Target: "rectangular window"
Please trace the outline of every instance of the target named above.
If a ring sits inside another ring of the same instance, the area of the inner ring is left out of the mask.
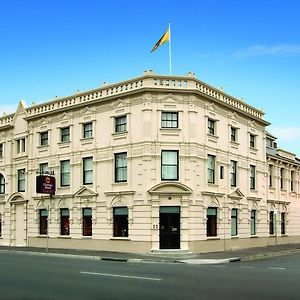
[[[237,236],[238,234],[238,210],[234,208],[234,209],[231,210],[231,236]]]
[[[230,179],[231,185],[232,187],[236,187],[237,171],[237,162],[232,160],[231,159],[231,164]]]
[[[114,225],[113,236],[116,237],[128,237],[128,208],[126,207],[114,207],[113,210],[113,227]]]
[[[60,162],[60,178],[61,186],[70,186],[70,160],[65,160]]]
[[[208,133],[212,135],[215,135],[215,127],[216,121],[211,119],[208,119]]]
[[[60,129],[61,137],[61,142],[69,142],[70,140],[70,127],[65,127]]]
[[[48,167],[48,163],[41,163],[39,166],[39,170],[40,174],[48,174],[49,172]]]
[[[256,235],[256,210],[251,210],[251,214],[250,227],[250,234],[252,235]]]
[[[47,146],[48,144],[48,131],[44,132],[41,132],[40,135],[40,145],[43,146]]]
[[[291,192],[295,191],[294,190],[294,171],[291,171],[290,186]]]
[[[0,158],[3,158],[4,156],[4,144],[2,143],[0,143]]]
[[[162,112],[161,119],[161,124],[162,128],[178,128],[178,112]]]
[[[2,216],[0,213],[0,237],[2,237]]]
[[[47,209],[40,209],[39,212],[39,231],[40,235],[46,235],[48,231],[48,213]]]
[[[63,235],[69,235],[70,233],[70,225],[69,218],[70,220],[69,213],[69,209],[65,208],[63,208],[61,209],[60,210],[61,227],[60,234]]]
[[[21,169],[19,170],[18,171],[18,192],[25,192],[25,177],[26,179],[25,169]]]
[[[88,184],[92,184],[93,182],[93,157],[89,157],[87,158],[83,158],[83,183],[84,185]]]
[[[273,165],[269,165],[269,187],[272,187],[273,185]]]
[[[208,155],[208,164],[207,168],[208,172],[208,183],[215,183],[215,156],[211,155]]]
[[[237,142],[237,129],[233,127],[231,127],[231,142]]]
[[[119,153],[115,154],[115,182],[126,182],[127,180],[127,153],[125,152],[123,153]]]
[[[3,175],[3,174],[0,173],[0,194],[5,194],[5,179]]]
[[[274,235],[274,211],[270,211],[272,212],[269,212],[269,233],[270,235]]]
[[[207,237],[213,236],[217,236],[217,208],[216,208],[211,207],[207,208]]]
[[[286,225],[285,227],[286,221],[286,216],[285,212],[282,212],[281,215],[281,234],[284,235],[286,234]]]
[[[93,126],[92,122],[88,123],[83,124],[83,138],[91,138],[93,135]]]
[[[122,132],[126,132],[127,130],[127,116],[125,115],[126,116],[116,117],[115,120],[115,132],[117,133]]]
[[[17,148],[17,152],[18,154],[26,152],[25,151],[26,147],[25,142],[25,138],[21,138],[23,139],[20,139],[16,141],[17,143],[16,142]]]
[[[224,179],[224,167],[222,166],[220,166],[220,179]]]
[[[255,148],[256,146],[256,136],[252,134],[250,134],[250,148]]]
[[[280,188],[283,189],[284,189],[285,185],[284,187],[285,172],[284,168],[280,168]]]
[[[178,168],[179,164],[179,152],[176,150],[163,150],[161,153],[161,180],[178,180],[179,174]]]
[[[90,208],[83,208],[83,236],[92,236],[92,209]]]
[[[250,188],[251,190],[255,190],[256,186],[256,167],[254,165],[250,165]]]

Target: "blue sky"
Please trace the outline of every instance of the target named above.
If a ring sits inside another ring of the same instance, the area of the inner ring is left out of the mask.
[[[223,87],[224,91],[238,98],[243,97],[246,102],[265,111],[265,119],[273,124],[267,129],[278,138],[279,146],[300,156],[300,110],[298,106],[300,96],[300,0],[191,0],[187,1],[171,0],[154,0],[150,1],[132,0],[99,1],[93,0],[54,0],[32,1],[1,0],[0,5],[0,115],[4,112],[13,112],[21,98],[29,105],[51,100],[56,96],[64,96],[72,94],[78,90],[86,90],[100,86],[104,82],[113,83],[141,75],[145,69],[151,69],[158,74],[168,74],[168,48],[165,44],[152,54],[150,50],[166,29],[170,19],[172,28],[172,75],[183,75],[192,70],[199,79],[217,87]]]

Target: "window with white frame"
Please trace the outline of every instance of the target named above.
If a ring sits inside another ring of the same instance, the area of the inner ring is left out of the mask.
[[[250,188],[251,190],[255,190],[256,186],[256,166],[252,165],[250,165]]]
[[[211,119],[208,119],[208,133],[212,135],[215,135],[216,133],[216,121]]]
[[[49,144],[48,135],[48,131],[44,131],[46,132],[41,132],[40,135],[40,146],[47,146]]]
[[[19,154],[25,153],[26,147],[26,145],[25,138],[21,138],[21,139],[16,140],[17,152]]]
[[[250,145],[249,143],[250,148],[255,148],[256,146],[256,136],[252,134],[250,134]]]
[[[18,192],[25,192],[25,184],[26,174],[25,169],[19,169],[18,172]]]
[[[207,169],[208,175],[207,173],[208,177],[208,183],[215,183],[215,156],[211,155],[208,155],[208,160]]]
[[[230,183],[232,187],[236,187],[237,183],[237,162],[233,160],[231,160],[230,163],[231,163],[230,176]]]
[[[86,157],[88,158],[83,158],[83,183],[84,185],[88,184],[92,184],[93,182],[93,157]]]
[[[126,182],[127,180],[127,153],[125,152],[121,153],[116,153],[115,156],[115,182]]]
[[[3,174],[0,173],[0,194],[5,194],[5,179],[3,175]]]
[[[127,117],[125,114],[124,116],[116,117],[115,120],[115,132],[117,133],[126,132],[127,130]]]
[[[89,138],[93,137],[93,124],[94,123],[91,122],[83,124],[83,138]]]
[[[66,186],[70,186],[70,160],[64,160],[60,162],[60,182],[62,187]]]
[[[63,142],[69,142],[70,140],[70,126],[66,127],[60,128],[60,141]]]
[[[162,150],[161,155],[161,180],[178,180],[179,178],[179,152],[176,150]]]
[[[41,163],[39,166],[39,170],[40,174],[47,174],[49,173],[48,164],[49,163]]]
[[[178,128],[178,112],[162,112],[161,117],[161,127],[164,128]]]
[[[252,235],[256,235],[256,210],[251,210],[250,223],[250,234]]]
[[[231,132],[230,139],[231,137],[231,142],[237,142],[237,128],[235,128],[231,126]]]

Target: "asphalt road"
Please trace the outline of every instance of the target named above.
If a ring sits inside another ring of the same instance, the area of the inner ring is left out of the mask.
[[[246,262],[238,262],[219,265],[200,265],[149,263],[130,263],[47,256],[0,252],[0,300],[19,299],[65,299],[104,299],[143,299],[198,299],[252,299],[300,299],[300,253],[291,255],[256,261]]]

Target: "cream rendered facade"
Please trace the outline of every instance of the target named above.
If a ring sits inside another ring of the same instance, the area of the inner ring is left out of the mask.
[[[0,245],[45,247],[48,242],[49,247],[122,251],[141,253],[171,248],[194,252],[204,252],[300,241],[300,223],[299,186],[300,162],[291,154],[274,148],[274,156],[267,154],[267,139],[276,139],[266,133],[267,122],[263,119],[263,112],[199,80],[191,73],[184,77],[158,76],[146,70],[143,76],[123,82],[26,108],[21,101],[15,114],[0,117],[0,144],[2,148],[2,157],[0,161],[0,172],[3,176],[0,198],[1,234]],[[48,164],[48,168],[55,173],[57,189],[54,196],[36,193],[35,181],[42,164]],[[286,189],[279,188],[279,171],[282,164],[285,169],[293,170],[293,192],[288,189],[290,177],[285,175]],[[281,235],[279,218],[275,219],[275,232],[270,234],[270,211],[277,213],[285,212],[285,233]],[[115,234],[117,215],[126,213],[126,235]],[[68,209],[69,234],[61,234],[62,211]],[[85,214],[91,212],[91,234],[83,234]],[[162,125],[162,114],[175,117],[176,126]],[[176,169],[177,177],[162,178],[162,168]],[[41,231],[41,211],[47,211],[47,234]],[[84,164],[85,158],[92,162],[88,183],[84,182],[86,170]],[[269,164],[275,165],[274,186],[269,187]],[[167,158],[163,162],[162,155],[171,153],[177,157],[177,161]],[[68,162],[68,175],[64,174],[63,162]],[[116,166],[119,154],[122,154],[122,164]],[[84,136],[86,123],[90,126],[88,135]],[[122,180],[118,180],[119,166],[122,171]],[[208,235],[208,226],[215,228]],[[47,142],[42,141],[44,132]],[[170,230],[163,232],[168,225]],[[66,133],[67,139],[61,138]],[[63,183],[67,177],[68,184]],[[216,214],[211,218],[211,212]]]

